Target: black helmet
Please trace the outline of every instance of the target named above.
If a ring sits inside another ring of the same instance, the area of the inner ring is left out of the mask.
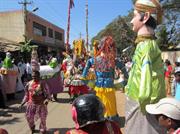
[[[74,100],[73,104],[73,108],[75,112],[76,117],[74,118],[73,118],[76,123],[76,128],[81,127],[92,122],[96,122],[104,120],[104,107],[102,103],[101,102],[98,97],[92,94],[88,94],[80,96]],[[72,113],[73,115],[73,110]]]

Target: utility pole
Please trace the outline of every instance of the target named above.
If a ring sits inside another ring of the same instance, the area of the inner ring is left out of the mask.
[[[88,0],[86,0],[86,48],[87,50],[85,51],[88,51],[88,35],[89,37],[88,32]]]
[[[27,9],[27,5],[32,4],[32,2],[27,2],[29,1],[25,0],[17,3],[22,4],[23,8],[24,15],[23,13],[24,17],[24,35],[26,41],[27,35],[27,13],[28,13]]]
[[[79,34],[81,40],[82,36],[82,33],[81,32]]]

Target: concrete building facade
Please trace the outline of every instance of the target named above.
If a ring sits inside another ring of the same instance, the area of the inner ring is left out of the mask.
[[[26,37],[31,40],[31,44],[35,44],[42,48],[49,50],[63,50],[65,49],[64,36],[64,29],[61,28],[36,15],[31,12],[27,12],[26,15],[26,24],[24,21],[24,14],[23,10],[19,10],[17,11],[12,11],[0,12],[0,37],[6,39],[19,43],[20,42],[24,42],[24,36],[26,33]]]

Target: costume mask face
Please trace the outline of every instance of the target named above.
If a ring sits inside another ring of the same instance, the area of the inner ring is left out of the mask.
[[[131,21],[132,26],[133,24],[133,29],[131,29],[135,32],[138,32],[139,30],[144,24],[141,20],[140,22],[141,17],[140,13],[136,10],[134,10],[134,15],[132,20]]]

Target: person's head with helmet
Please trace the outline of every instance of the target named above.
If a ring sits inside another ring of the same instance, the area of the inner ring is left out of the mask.
[[[72,105],[72,117],[75,123],[76,130],[77,129],[87,125],[95,122],[99,122],[105,120],[104,117],[104,107],[102,103],[101,102],[98,97],[92,94],[88,94],[80,96],[79,97],[75,99]]]

